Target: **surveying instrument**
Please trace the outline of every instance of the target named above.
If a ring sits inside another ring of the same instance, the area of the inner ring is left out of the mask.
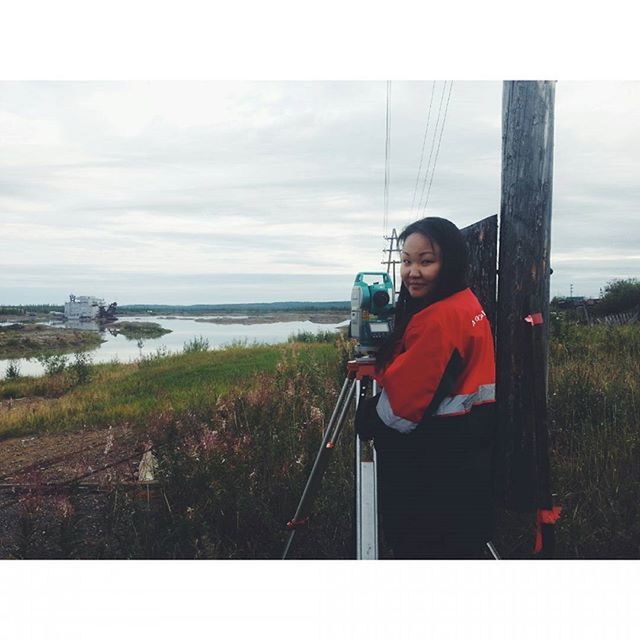
[[[308,525],[311,505],[318,492],[322,478],[343,428],[350,404],[354,400],[356,411],[360,401],[366,397],[370,387],[374,395],[377,390],[374,378],[375,364],[375,355],[380,344],[393,330],[395,298],[393,281],[388,273],[362,272],[357,274],[352,290],[351,303],[350,336],[357,340],[356,357],[347,363],[347,374],[325,432],[313,466],[294,516],[286,525],[290,531],[282,559],[286,559],[297,530]],[[371,442],[363,442],[355,434],[355,469],[356,559],[378,559],[378,512],[377,497],[376,452]]]

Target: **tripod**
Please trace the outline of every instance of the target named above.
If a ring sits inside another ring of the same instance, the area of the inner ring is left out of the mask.
[[[334,409],[326,429],[311,472],[293,518],[287,524],[287,528],[291,530],[281,559],[287,558],[297,529],[308,525],[311,504],[318,492],[321,481],[342,430],[350,403],[354,398],[356,409],[360,400],[364,397],[373,378],[375,359],[369,356],[362,356],[348,362],[347,367],[347,374]],[[356,559],[378,559],[378,535],[376,465],[375,450],[370,443],[363,443],[356,435],[355,439],[356,489]],[[375,380],[372,387],[375,394]]]
[[[375,358],[370,356],[362,356],[348,362],[347,367],[347,374],[334,409],[294,516],[286,523],[290,533],[281,559],[287,559],[296,531],[308,525],[311,505],[318,492],[321,481],[342,430],[351,400],[355,398],[356,410],[360,400],[364,398],[371,383],[373,393],[376,394],[376,383],[373,378],[375,362]],[[378,521],[376,455],[375,450],[371,444],[362,442],[359,437],[355,436],[356,493],[355,497],[356,527],[356,559],[378,559]],[[492,542],[488,541],[485,545],[492,558],[497,560],[502,559]]]

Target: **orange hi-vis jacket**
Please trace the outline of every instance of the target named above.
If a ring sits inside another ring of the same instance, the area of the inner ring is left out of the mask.
[[[423,419],[431,416],[444,419],[471,413],[474,407],[495,402],[495,371],[494,348],[490,326],[485,313],[473,292],[468,288],[432,304],[413,316],[406,329],[393,361],[375,378],[383,389],[376,407],[379,418],[389,427],[405,434],[413,431]]]

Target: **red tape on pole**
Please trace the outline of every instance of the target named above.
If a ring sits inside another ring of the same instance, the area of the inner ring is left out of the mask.
[[[306,517],[300,520],[293,520],[288,521],[286,525],[287,529],[292,530],[302,526],[307,526],[309,521],[309,517]]]
[[[534,313],[529,315],[524,318],[524,321],[530,323],[532,326],[539,325],[544,323],[543,317],[541,313]]]
[[[535,544],[534,549],[534,553],[539,553],[542,549],[543,545],[542,540],[542,524],[548,524],[555,525],[561,514],[562,507],[556,506],[550,510],[542,509],[537,510],[536,523],[537,527]]]

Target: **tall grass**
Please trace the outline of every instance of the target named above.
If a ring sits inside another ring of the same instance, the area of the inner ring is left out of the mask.
[[[288,342],[316,343],[321,342],[334,343],[338,337],[338,332],[333,330],[321,330],[317,332],[304,331],[300,331],[288,337]]]
[[[205,336],[200,335],[192,338],[188,341],[184,343],[183,350],[184,353],[189,353],[205,351],[209,350],[210,344],[208,338]]]
[[[564,507],[564,513],[558,524],[558,554],[563,557],[596,558],[640,558],[640,419],[638,414],[640,395],[640,326],[611,326],[578,327],[574,325],[562,336],[552,341],[550,363],[550,405],[552,445],[552,460],[559,500]]]

